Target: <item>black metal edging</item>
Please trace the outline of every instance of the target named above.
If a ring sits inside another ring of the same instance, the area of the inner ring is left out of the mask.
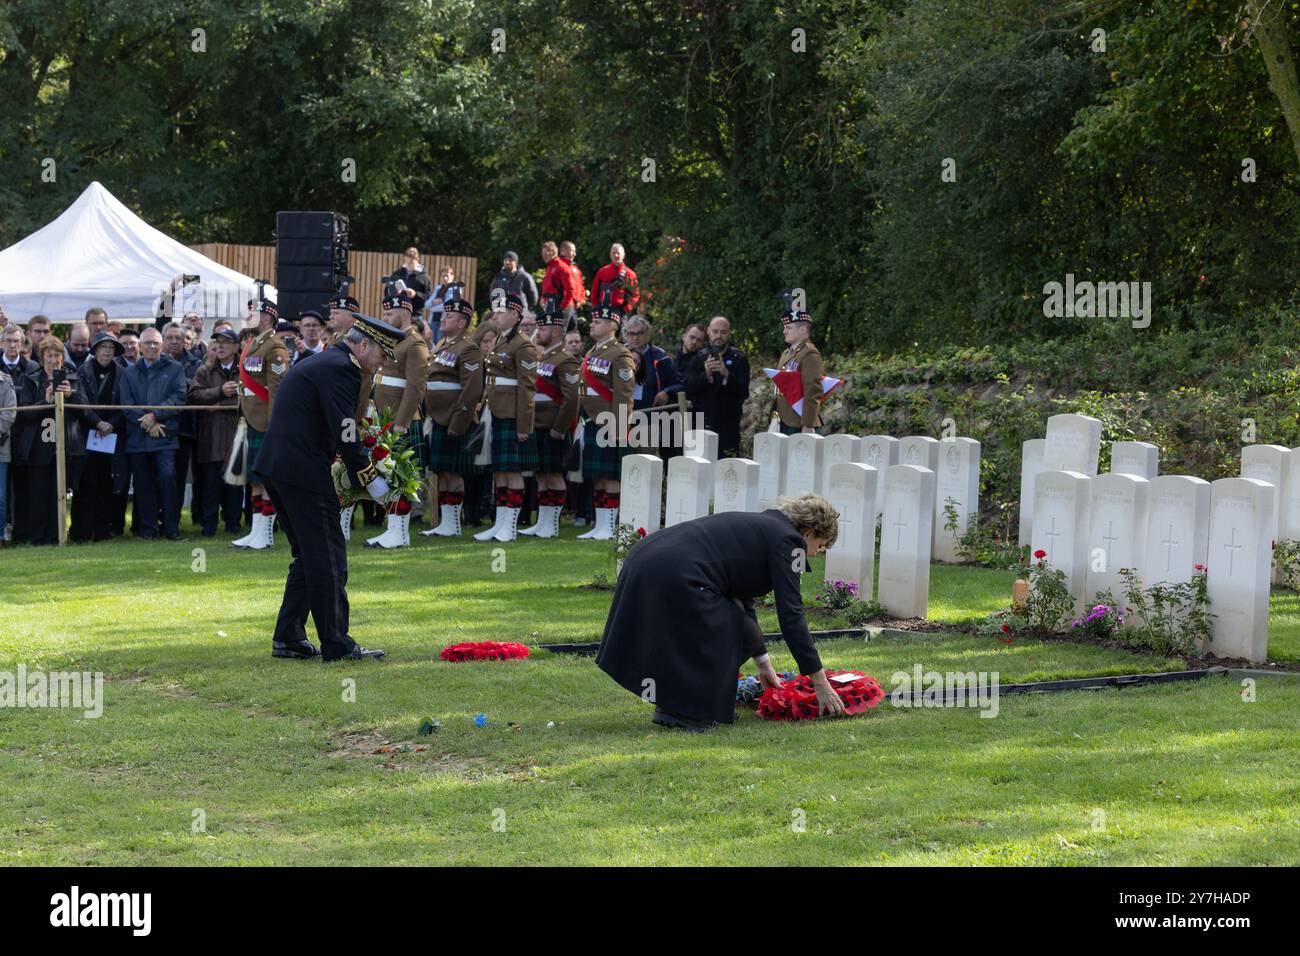
[[[547,643],[531,645],[533,647],[541,648],[558,653],[585,655],[595,654],[599,650],[600,642],[560,643]],[[851,628],[816,631],[811,631],[810,635],[814,641],[844,637],[848,636],[861,637],[864,633],[864,628]],[[783,643],[784,639],[780,633],[763,635],[764,641],[768,643]]]
[[[1027,694],[1128,687],[1198,680],[1213,676],[1231,676],[1232,672],[1223,666],[1204,669],[1072,679],[1051,680],[998,686],[998,695]],[[586,656],[596,654],[600,642],[582,642],[532,645],[553,652]],[[946,703],[952,703],[960,699],[966,702],[974,692],[978,701],[979,687],[966,688],[960,697],[955,693],[944,693],[941,698]],[[896,699],[925,702],[928,694],[922,690],[894,698],[894,692],[887,692],[887,696]],[[814,638],[839,636],[843,634],[859,634],[858,629],[847,631],[833,631],[813,632]],[[928,700],[935,700],[935,694],[931,691]],[[765,640],[772,640],[772,636],[764,635]],[[987,683],[983,690],[989,691]]]

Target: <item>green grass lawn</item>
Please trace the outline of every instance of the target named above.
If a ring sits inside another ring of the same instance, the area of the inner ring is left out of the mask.
[[[571,540],[522,541],[493,556],[493,545],[420,539],[408,552],[367,552],[359,528],[351,546],[352,632],[362,643],[387,649],[388,661],[327,665],[271,659],[268,642],[289,554],[282,537],[274,553],[234,553],[224,538],[0,551],[0,668],[103,670],[111,678],[101,719],[61,710],[0,709],[0,862],[37,864],[726,863],[1256,864],[1300,862],[1300,682],[1261,678],[1254,704],[1228,679],[1130,689],[1002,698],[995,720],[970,709],[904,709],[884,706],[864,717],[796,725],[765,722],[742,708],[737,723],[706,736],[663,731],[649,724],[650,707],[606,678],[589,659],[539,652],[518,663],[448,664],[433,659],[441,646],[461,640],[508,639],[535,643],[599,639],[610,595],[575,587],[612,568],[605,545]],[[948,632],[822,643],[826,665],[864,669],[886,685],[897,669],[998,671],[1002,682],[1180,668],[1181,662],[1065,643],[999,642]],[[955,624],[1006,602],[1010,575],[981,569],[935,567],[931,587],[931,618]],[[1271,654],[1300,660],[1300,599],[1288,592],[1274,597]],[[432,737],[415,736],[425,715],[444,722]],[[778,670],[794,667],[781,645],[772,646]],[[820,560],[804,585],[810,602],[820,579]],[[206,548],[206,570],[193,570],[195,547]],[[348,678],[355,680],[355,703],[343,700]],[[191,832],[199,810],[207,832]],[[372,753],[391,741],[399,752]]]

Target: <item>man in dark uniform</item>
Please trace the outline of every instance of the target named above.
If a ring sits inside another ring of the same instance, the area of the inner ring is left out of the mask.
[[[621,463],[628,451],[627,434],[633,404],[634,362],[632,353],[617,340],[623,314],[616,304],[597,305],[592,312],[591,333],[595,343],[584,358],[582,368],[583,379],[582,404],[586,422],[584,426],[582,471],[585,479],[592,482],[596,522],[592,530],[577,536],[581,539],[607,540],[614,537],[620,496]]]
[[[461,508],[465,495],[465,476],[472,468],[466,446],[467,433],[474,422],[475,412],[483,392],[482,354],[474,339],[468,332],[473,306],[461,296],[462,285],[453,282],[445,288],[440,329],[442,337],[434,344],[427,374],[425,409],[428,425],[428,469],[436,475],[441,521],[436,527],[419,533],[423,536],[461,536]]]
[[[787,347],[780,358],[778,370],[800,372],[803,388],[803,402],[800,412],[795,412],[790,402],[777,390],[776,405],[780,421],[780,430],[782,434],[814,433],[821,424],[820,412],[822,396],[821,380],[824,370],[823,360],[818,350],[811,340],[812,317],[808,312],[791,309],[782,315],[784,337]]]
[[[495,491],[496,519],[492,527],[475,535],[475,540],[509,542],[516,539],[518,518],[523,504],[523,472],[537,470],[537,455],[533,424],[537,366],[537,347],[518,330],[525,306],[521,297],[511,294],[506,296],[503,309],[491,313],[491,323],[498,333],[497,341],[484,355],[487,401],[491,414],[491,461]]]
[[[565,318],[553,300],[539,317],[534,343],[539,350],[536,385],[534,428],[538,450],[537,482],[538,486],[538,521],[532,527],[520,530],[520,534],[549,538],[557,537],[566,493],[564,474],[565,461],[580,407],[580,368],[578,359],[564,350]]]
[[[387,481],[378,474],[361,440],[354,411],[362,376],[373,373],[401,340],[403,332],[381,321],[358,315],[352,329],[338,342],[318,356],[291,369],[281,386],[274,415],[254,465],[261,476],[291,546],[292,557],[273,640],[273,657],[309,659],[319,655],[325,660],[383,658],[384,651],[362,649],[348,634],[347,559],[342,530],[336,522],[338,499],[330,469],[335,455],[341,456],[351,482],[378,499],[389,492]],[[319,650],[308,641],[304,626],[310,612],[320,639]]]

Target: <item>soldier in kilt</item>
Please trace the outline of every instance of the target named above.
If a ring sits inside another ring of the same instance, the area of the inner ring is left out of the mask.
[[[484,352],[488,409],[491,413],[491,462],[496,505],[496,521],[492,527],[474,536],[476,540],[514,541],[516,537],[519,514],[523,504],[523,471],[537,471],[536,437],[533,432],[538,349],[519,329],[524,308],[523,298],[513,293],[505,297],[504,308],[491,312],[490,321],[499,334],[490,352]]]
[[[617,340],[624,313],[617,305],[602,303],[593,308],[591,330],[595,343],[583,359],[582,408],[587,421],[584,426],[582,471],[585,479],[592,482],[596,522],[590,531],[580,535],[579,539],[608,540],[614,536],[619,500],[622,458],[628,453],[627,432],[633,404],[634,362],[632,353]]]
[[[279,385],[291,366],[291,356],[283,341],[274,334],[279,314],[276,304],[263,297],[258,304],[259,325],[257,337],[244,348],[240,357],[239,373],[241,385],[240,414],[247,426],[247,479],[250,487],[253,518],[250,533],[230,543],[236,548],[257,550],[269,548],[273,545],[276,508],[267,495],[260,474],[254,469],[271,417]]]
[[[401,330],[403,335],[393,354],[380,369],[375,384],[375,401],[378,409],[393,409],[393,432],[403,436],[393,444],[398,453],[415,450],[420,476],[424,473],[425,445],[423,438],[423,423],[419,416],[426,392],[429,351],[423,337],[412,324],[413,306],[411,297],[394,294],[383,299],[382,320]],[[410,546],[409,531],[412,502],[403,496],[387,505],[387,531],[365,542],[367,546],[390,549]]]
[[[520,530],[520,534],[549,538],[557,537],[566,493],[565,465],[580,406],[580,373],[578,359],[564,350],[565,317],[552,299],[539,319],[533,343],[539,348],[534,428],[538,449],[536,476],[538,492],[538,520],[532,527]]]
[[[462,284],[455,283],[445,287],[440,339],[434,344],[427,372],[425,411],[428,431],[427,469],[435,474],[441,521],[436,527],[420,533],[425,536],[460,536],[462,508],[465,495],[465,476],[474,471],[466,447],[467,434],[475,421],[475,413],[483,391],[482,353],[468,331],[473,306],[461,296]]]
[[[801,377],[804,398],[801,412],[796,412],[791,404],[778,389],[776,396],[776,407],[780,420],[780,432],[787,435],[799,433],[815,433],[821,424],[820,412],[822,401],[821,381],[824,370],[822,356],[811,340],[812,317],[809,313],[791,308],[782,315],[783,333],[787,346],[778,363],[778,369],[786,371],[798,371]]]

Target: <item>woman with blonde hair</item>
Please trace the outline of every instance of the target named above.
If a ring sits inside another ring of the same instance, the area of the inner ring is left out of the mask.
[[[780,682],[768,659],[754,609],[755,600],[773,591],[781,633],[802,674],[812,678],[822,715],[842,715],[844,706],[827,679],[805,622],[799,575],[810,559],[835,543],[839,515],[825,499],[810,493],[778,500],[776,508],[759,513],[727,512],[685,522],[651,534],[630,552],[619,577],[596,664],[622,686],[655,705],[653,723],[700,732],[734,720],[736,676],[742,661],[753,657],[763,686],[779,687]]]

